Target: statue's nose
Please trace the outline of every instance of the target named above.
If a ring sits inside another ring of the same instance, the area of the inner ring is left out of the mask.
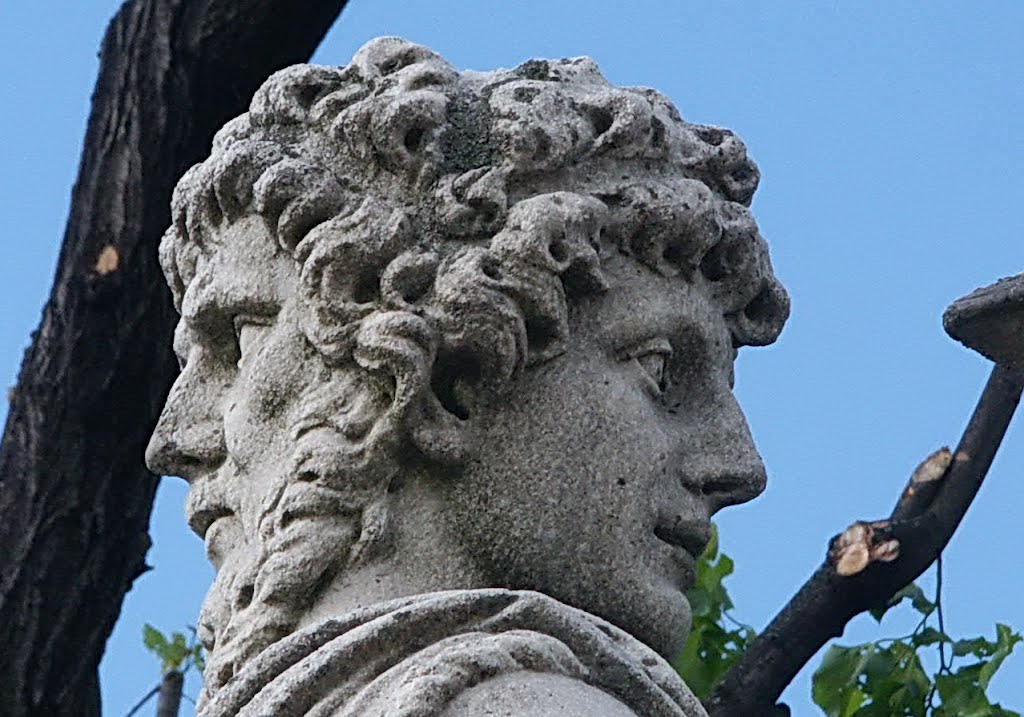
[[[150,470],[161,475],[176,476],[189,480],[216,467],[223,461],[223,452],[219,447],[223,442],[217,431],[209,430],[205,427],[193,427],[188,429],[163,431],[158,424],[146,450],[146,463]]]
[[[146,463],[150,470],[162,475],[178,476],[190,480],[217,467],[225,458],[223,423],[216,411],[216,403],[207,391],[197,390],[189,384],[187,373],[183,373],[173,387],[146,450]]]
[[[724,391],[708,405],[709,410],[700,417],[688,449],[697,456],[687,457],[689,461],[697,461],[697,465],[686,472],[692,485],[688,487],[702,495],[711,514],[729,506],[746,502],[760,495],[766,487],[766,470],[755,446],[744,415],[731,391]]]
[[[759,458],[756,463],[751,462],[747,465],[709,476],[703,482],[702,491],[709,508],[709,513],[713,514],[726,507],[743,503],[751,500],[762,493],[766,485],[766,472]]]

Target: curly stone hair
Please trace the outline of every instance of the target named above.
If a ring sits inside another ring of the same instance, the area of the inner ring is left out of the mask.
[[[303,330],[330,365],[359,362],[359,347],[394,370],[407,361],[384,357],[380,333],[411,333],[413,343],[425,342],[423,360],[446,366],[452,357],[473,367],[476,388],[501,389],[525,366],[559,354],[567,335],[567,299],[605,287],[600,258],[608,252],[627,253],[661,275],[705,276],[737,345],[763,345],[775,340],[788,314],[788,298],[772,272],[766,246],[747,208],[760,176],[739,139],[727,130],[685,123],[666,97],[652,90],[612,87],[588,58],[528,62],[512,70],[487,73],[458,72],[429,49],[395,38],[380,38],[365,45],[345,68],[299,65],[274,74],[256,93],[249,112],[230,122],[216,136],[211,157],[185,174],[173,196],[173,223],[161,245],[161,260],[179,308],[198,256],[215,237],[219,226],[249,212],[260,215],[301,267],[301,286],[307,309]],[[458,411],[457,389],[434,376],[446,408]],[[399,381],[397,399],[410,398],[420,387]]]
[[[349,562],[358,559],[382,532],[382,497],[397,468],[395,442],[405,436],[429,459],[458,463],[465,450],[426,426],[464,419],[479,399],[499,395],[527,367],[562,353],[569,335],[569,302],[608,287],[601,261],[626,254],[658,274],[705,282],[731,330],[735,347],[774,342],[788,315],[788,297],[772,272],[767,248],[748,209],[760,176],[740,140],[728,130],[686,123],[666,97],[650,89],[612,87],[588,58],[527,62],[516,68],[489,73],[459,72],[430,50],[397,38],[380,38],[362,47],[347,67],[294,66],[276,73],[258,90],[247,113],[228,123],[215,137],[211,157],[187,171],[174,192],[172,225],[161,243],[160,259],[179,310],[200,256],[218,242],[222,226],[250,213],[262,218],[281,247],[300,267],[301,329],[332,371],[345,376],[309,397],[304,424],[328,429],[335,441],[299,440],[290,475],[344,494],[358,527],[339,531],[339,550]],[[319,580],[330,567],[318,558],[300,580],[292,570],[287,585],[274,587],[274,570],[257,570],[255,593],[275,605]],[[265,564],[273,563],[273,533],[290,487],[283,483],[265,512]],[[260,644],[242,650],[247,657],[286,630],[294,616],[263,612]],[[253,593],[252,577],[240,589]]]

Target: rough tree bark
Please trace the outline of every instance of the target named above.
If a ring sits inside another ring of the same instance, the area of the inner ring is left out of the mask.
[[[4,715],[99,716],[97,666],[127,590],[145,568],[148,520],[157,479],[143,467],[143,450],[177,368],[169,347],[175,316],[156,261],[156,245],[169,220],[170,190],[183,171],[208,153],[212,135],[227,119],[243,111],[256,88],[274,70],[308,59],[345,4],[345,0],[131,0],[121,8],[106,31],[81,162],[52,292],[10,398],[10,409],[0,448],[0,680]]]

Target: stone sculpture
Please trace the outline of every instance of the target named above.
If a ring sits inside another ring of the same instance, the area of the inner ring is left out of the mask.
[[[201,711],[204,717],[235,715],[703,715],[701,706],[666,662],[683,645],[691,617],[683,593],[709,536],[709,515],[761,492],[765,473],[731,389],[736,347],[773,342],[786,319],[789,304],[749,210],[759,174],[740,141],[728,130],[685,123],[667,98],[651,90],[612,87],[588,58],[537,61],[493,73],[457,72],[435,53],[397,38],[382,38],[365,45],[346,68],[297,66],[278,72],[257,92],[249,111],[218,132],[211,156],[180,180],[160,258],[181,317],[174,344],[183,365],[146,454],[151,469],[190,481],[186,512],[218,572],[199,619],[199,634],[209,653]]]

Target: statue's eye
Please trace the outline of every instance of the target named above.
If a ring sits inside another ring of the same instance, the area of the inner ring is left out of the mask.
[[[259,348],[270,328],[272,319],[268,317],[256,317],[240,315],[233,318],[233,324],[238,350],[238,362],[239,366]]]
[[[667,387],[667,369],[674,350],[666,338],[659,337],[631,346],[620,354],[622,359],[634,361],[644,376],[648,388],[654,395],[661,395]]]
[[[665,390],[665,372],[668,356],[663,353],[658,353],[652,352],[640,356],[636,359],[641,366],[658,386],[659,393]]]

